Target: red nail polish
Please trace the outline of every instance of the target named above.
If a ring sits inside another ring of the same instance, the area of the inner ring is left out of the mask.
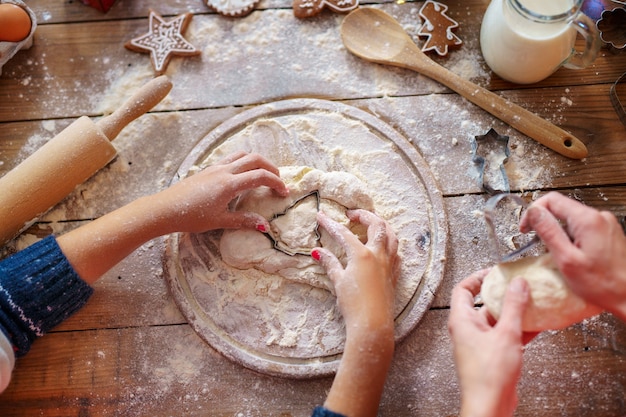
[[[256,227],[257,230],[263,233],[266,233],[267,231],[266,226],[262,224],[258,224]]]
[[[314,260],[319,261],[321,259],[321,255],[319,251],[315,249],[311,251],[311,256]]]

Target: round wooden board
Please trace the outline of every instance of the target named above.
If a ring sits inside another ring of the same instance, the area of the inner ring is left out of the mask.
[[[376,212],[387,220],[397,233],[400,243],[401,269],[396,300],[395,336],[397,342],[413,330],[429,307],[443,277],[448,232],[442,195],[427,164],[407,139],[385,123],[365,111],[340,103],[314,99],[293,99],[262,105],[243,112],[223,123],[202,139],[183,162],[171,183],[176,182],[238,150],[261,153],[278,166],[297,165],[309,166],[325,171],[349,171],[367,185],[375,202]],[[213,347],[227,357],[251,369],[270,375],[297,378],[308,378],[329,375],[337,370],[345,339],[345,329],[334,295],[327,291],[253,269],[243,271],[232,268],[221,260],[219,249],[220,230],[199,235],[175,234],[168,237],[164,256],[165,276],[176,303],[195,331]]]

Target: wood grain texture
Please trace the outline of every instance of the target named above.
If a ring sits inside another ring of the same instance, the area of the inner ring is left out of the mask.
[[[256,416],[309,416],[314,405],[322,402],[332,381],[331,377],[304,382],[275,378],[255,373],[232,363],[211,349],[186,325],[58,332],[50,334],[35,344],[27,359],[20,360],[11,385],[0,402],[2,416],[44,415],[49,416],[85,415],[164,416],[176,415],[195,416],[251,415]],[[545,332],[526,347],[524,373],[519,389],[521,400],[517,415],[583,415],[590,412],[595,416],[615,416],[625,412],[623,387],[626,382],[624,325],[606,314],[559,332]],[[454,380],[455,371],[446,325],[448,311],[430,311],[413,334],[398,346],[381,404],[380,416],[414,416],[457,415],[459,389]]]
[[[450,70],[522,106],[579,137],[589,149],[589,156],[581,161],[570,160],[543,147],[437,83],[407,70],[368,63],[346,52],[337,32],[343,17],[326,11],[316,18],[301,21],[293,17],[290,0],[264,0],[248,18],[223,18],[201,2],[119,0],[106,15],[75,1],[29,0],[39,20],[33,48],[20,52],[4,66],[0,82],[0,176],[4,174],[79,117],[86,114],[95,121],[112,110],[153,74],[147,56],[126,50],[122,43],[145,32],[150,7],[167,17],[190,11],[195,14],[186,36],[203,51],[201,58],[173,59],[167,73],[175,84],[171,93],[155,110],[131,123],[113,142],[119,156],[44,216],[22,236],[1,251],[1,258],[51,233],[61,234],[141,196],[164,189],[189,151],[216,126],[244,110],[261,103],[297,97],[319,97],[343,102],[374,114],[402,134],[427,161],[443,193],[450,233],[444,280],[426,317],[397,348],[381,406],[379,416],[457,416],[459,395],[447,326],[451,288],[468,274],[493,262],[482,211],[487,196],[482,191],[472,153],[475,138],[492,128],[509,137],[511,155],[504,166],[512,188],[530,202],[549,190],[558,190],[589,205],[613,212],[622,221],[626,215],[626,127],[620,123],[609,99],[609,88],[626,67],[626,53],[615,55],[604,49],[592,67],[577,71],[562,69],[546,80],[531,86],[515,86],[490,73],[481,57],[478,35],[487,0],[447,1],[450,16],[461,23],[457,33],[465,42],[462,48],[436,61]],[[19,360],[10,387],[0,397],[0,416],[308,416],[315,405],[322,403],[333,379],[328,378],[302,381],[274,378],[252,372],[223,358],[196,335],[176,307],[163,280],[160,239],[142,246],[95,284],[96,292],[86,307],[33,345],[32,352]],[[606,314],[561,331],[543,333],[527,346],[517,416],[612,417],[626,415],[626,325]],[[367,1],[367,6],[379,7],[396,16],[407,29],[415,31],[420,2],[394,3]]]

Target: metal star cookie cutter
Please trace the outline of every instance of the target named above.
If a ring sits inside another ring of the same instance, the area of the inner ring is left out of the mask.
[[[492,253],[498,262],[507,262],[517,258],[529,251],[541,242],[539,238],[536,234],[529,240],[518,248],[506,254],[501,254],[500,246],[498,240],[496,230],[496,206],[504,199],[510,199],[522,209],[526,209],[527,205],[522,198],[515,194],[506,193],[502,193],[491,197],[485,204],[484,213],[489,239],[492,246]]]
[[[475,140],[473,143],[473,156],[472,160],[479,170],[479,180],[482,190],[491,195],[510,192],[510,187],[504,164],[507,162],[510,152],[508,145],[509,137],[499,134],[492,127],[485,135],[475,136]],[[495,173],[500,173],[499,183],[494,179]],[[494,169],[492,166],[494,163],[498,166]],[[501,184],[501,189],[497,188]]]
[[[306,250],[294,249],[287,246],[277,237],[273,236],[271,230],[264,234],[272,241],[274,249],[291,256],[298,255],[302,255],[311,256],[310,249]],[[318,189],[302,196],[291,203],[283,212],[275,214],[269,221],[270,223],[278,218],[280,218],[303,202],[311,197],[314,197],[316,202],[316,211],[319,212],[321,199]],[[319,231],[319,225],[316,220],[313,231],[315,234],[315,241],[319,242],[321,238]]]

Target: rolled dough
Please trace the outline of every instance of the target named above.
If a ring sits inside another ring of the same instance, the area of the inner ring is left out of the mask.
[[[308,252],[318,245],[330,250],[342,261],[345,257],[343,250],[322,228],[318,229],[319,240],[315,233],[317,206],[309,198],[293,207],[294,202],[314,191],[319,191],[319,209],[336,221],[343,224],[359,236],[361,240],[365,240],[365,229],[360,225],[352,224],[346,216],[346,209],[362,208],[368,210],[374,210],[374,204],[367,192],[365,184],[352,174],[344,172],[327,172],[304,166],[289,166],[280,168],[281,177],[291,190],[288,198],[279,197],[269,189],[264,187],[252,190],[240,199],[236,205],[236,209],[257,212],[270,221],[272,237],[293,251]],[[260,231],[239,229],[225,231],[220,240],[220,251],[223,261],[232,267],[243,269],[255,268],[266,273],[278,275],[290,280],[333,291],[332,283],[321,266],[308,255],[289,255],[275,249],[271,240]]]
[[[526,279],[530,287],[531,299],[524,314],[522,327],[524,331],[533,332],[561,329],[589,317],[599,314],[602,310],[595,306],[588,303],[573,292],[566,283],[549,253],[539,256],[530,256],[511,262],[497,264],[484,279],[481,291],[481,297],[485,305],[494,318],[499,319],[502,312],[504,296],[509,283],[514,277],[521,276]]]

